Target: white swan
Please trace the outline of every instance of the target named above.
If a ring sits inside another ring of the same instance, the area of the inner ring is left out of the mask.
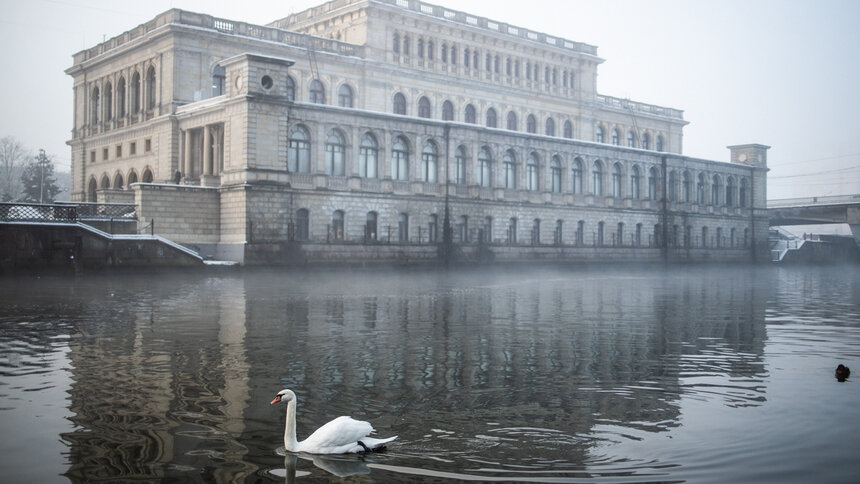
[[[284,446],[287,451],[294,452],[304,452],[314,454],[339,454],[374,451],[383,449],[386,443],[396,440],[397,436],[383,439],[371,438],[367,436],[374,431],[370,423],[353,419],[347,416],[341,416],[327,423],[311,434],[308,438],[301,442],[297,441],[295,420],[296,414],[296,395],[290,389],[284,389],[279,392],[270,404],[274,404],[283,401],[287,402],[286,418],[284,434]]]

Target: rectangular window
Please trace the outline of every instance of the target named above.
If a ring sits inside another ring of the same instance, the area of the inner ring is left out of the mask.
[[[109,151],[108,148],[103,148],[103,161],[109,160],[108,159],[109,155]]]
[[[144,148],[145,152],[150,152],[151,150],[151,139],[145,139]]]
[[[116,158],[121,158],[122,156],[122,145],[117,145],[115,150],[116,156]]]
[[[135,155],[136,153],[136,142],[132,142],[130,143],[130,147],[129,154],[131,155]]]
[[[92,163],[96,161],[96,153],[95,151],[91,151],[90,154],[90,162]]]

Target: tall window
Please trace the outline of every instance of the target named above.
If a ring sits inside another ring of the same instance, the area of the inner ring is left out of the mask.
[[[603,168],[602,164],[600,160],[596,160],[593,165],[592,172],[592,193],[597,196],[603,196]]]
[[[367,132],[362,138],[359,151],[359,176],[366,178],[377,178],[378,145],[374,137]]]
[[[464,58],[463,56],[464,66],[468,68],[469,68],[471,59],[470,56],[470,51],[467,47],[464,52]]]
[[[721,180],[720,176],[715,174],[713,177],[711,193],[711,204],[715,206],[720,205],[721,201],[720,199],[722,190],[723,189]]]
[[[213,78],[212,87],[212,97],[223,95],[225,92],[226,75],[226,71],[224,67],[217,64],[213,69],[212,80]]]
[[[572,139],[573,137],[573,127],[571,121],[567,120],[566,120],[564,124],[563,131],[563,136],[568,139]]]
[[[321,104],[325,104],[325,95],[324,88],[322,84],[319,80],[315,79],[311,82],[309,89],[309,102],[314,103]]]
[[[336,130],[332,130],[328,135],[325,146],[326,158],[326,167],[329,174],[336,176],[345,176],[345,143],[342,134]]]
[[[437,214],[430,214],[428,224],[428,242],[434,243],[438,241],[438,218]]]
[[[571,190],[573,194],[583,194],[583,163],[580,158],[576,158],[573,163],[571,174]]]
[[[627,146],[630,147],[635,147],[635,136],[633,132],[634,131],[628,131],[627,136]]]
[[[620,145],[620,134],[618,130],[619,129],[613,129],[612,132],[612,144],[615,145]]]
[[[418,116],[422,118],[431,118],[431,107],[430,102],[427,98],[422,96],[419,100],[418,107]]]
[[[496,112],[494,108],[488,108],[486,115],[486,127],[497,128],[497,116]]]
[[[376,212],[371,211],[367,213],[365,228],[365,236],[367,240],[372,241],[376,241],[378,236],[378,232],[377,227],[378,216]]]
[[[656,141],[656,151],[661,152],[664,150],[664,140],[662,135],[658,135]]]
[[[432,40],[427,41],[427,57],[430,61],[434,59],[434,44]]]
[[[529,156],[526,168],[526,177],[527,189],[531,191],[539,191],[539,162],[537,154],[533,152]]]
[[[131,112],[136,115],[140,110],[141,82],[140,74],[138,72],[134,72],[131,79],[130,90],[130,100]]]
[[[503,156],[503,177],[504,187],[510,189],[516,189],[516,167],[514,154],[512,150],[506,150]]]
[[[454,107],[451,102],[446,100],[442,106],[442,119],[446,121],[452,121],[454,118]]]
[[[648,174],[648,196],[649,200],[657,200],[657,179],[658,181],[657,169],[654,167],[650,167]]]
[[[677,200],[677,177],[676,173],[673,169],[669,174],[667,185],[668,185],[668,199],[673,202]]]
[[[734,177],[728,177],[726,182],[725,199],[725,205],[728,207],[734,207],[735,191],[735,184]]]
[[[556,132],[555,126],[555,122],[553,118],[548,118],[546,121],[545,130],[545,134],[548,136],[555,136]]]
[[[286,82],[286,93],[288,101],[295,101],[296,86],[293,78],[287,75]]]
[[[422,168],[424,181],[434,183],[437,181],[437,150],[435,144],[429,140],[424,143],[422,150]]]
[[[563,232],[563,220],[559,219],[556,221],[556,225],[554,233],[554,244],[558,245],[562,244],[563,240],[562,236]]]
[[[393,52],[396,53],[400,53],[400,37],[398,33],[394,33],[393,35],[392,48]]]
[[[642,244],[642,224],[638,223],[635,228],[635,242],[634,242],[636,246],[641,246]]]
[[[453,44],[450,49],[451,49],[450,56],[450,60],[451,64],[456,64],[457,62],[457,47]]]
[[[156,105],[156,95],[157,91],[156,86],[156,76],[154,67],[150,66],[147,72],[147,96],[146,103],[147,110],[152,110]]]
[[[424,42],[423,38],[419,38],[417,42],[417,54],[419,58],[424,58]]]
[[[90,100],[91,104],[91,117],[90,121],[93,126],[97,125],[99,121],[100,101],[100,92],[98,87],[94,87],[92,93]]]
[[[527,118],[527,132],[532,134],[536,133],[537,128],[536,123],[536,119],[533,115],[529,115]]]
[[[288,156],[288,171],[295,173],[310,173],[310,137],[306,129],[300,125],[293,128],[290,134]]]
[[[466,151],[464,147],[460,146],[457,150],[455,154],[455,167],[454,182],[458,184],[466,184]]]
[[[691,201],[691,189],[692,185],[691,176],[688,171],[684,171],[682,175],[682,180],[681,201],[687,203]]]
[[[605,135],[604,130],[602,126],[597,126],[595,133],[595,141],[598,143],[604,143]]]
[[[126,116],[126,83],[124,78],[121,76],[117,84],[117,115],[121,118]]]
[[[705,177],[703,173],[700,173],[697,178],[696,191],[696,201],[698,205],[705,205]]]
[[[581,220],[577,222],[577,228],[575,236],[575,241],[576,245],[580,246],[584,245],[584,241],[585,221]]]
[[[337,210],[333,212],[332,219],[332,232],[331,234],[334,240],[344,240],[344,212],[341,210]]]
[[[447,63],[448,58],[447,53],[447,44],[443,42],[441,46],[440,53],[440,58],[441,62],[446,63]]]
[[[612,196],[616,198],[621,198],[622,186],[622,168],[620,163],[616,163],[613,165],[612,176]]]
[[[296,219],[294,232],[294,236],[296,240],[304,241],[309,240],[309,211],[303,208],[296,211]]]
[[[455,233],[459,242],[469,242],[468,217],[464,215],[457,218],[455,225]]]
[[[409,242],[409,219],[408,214],[404,213],[400,213],[398,217],[398,240],[401,242]]]
[[[473,105],[469,104],[465,108],[465,122],[467,123],[476,124],[476,111]]]
[[[748,183],[747,178],[741,178],[740,182],[739,197],[739,206],[743,208],[747,207],[749,194]]]
[[[341,85],[338,91],[338,104],[340,107],[351,108],[353,107],[353,92],[350,86],[345,84]]]
[[[629,197],[632,199],[640,199],[640,185],[641,179],[640,170],[638,165],[634,165],[630,171],[630,186]]]
[[[615,244],[621,246],[623,246],[624,230],[624,226],[623,222],[619,222],[617,225],[617,229],[615,239]]]
[[[516,114],[512,111],[509,111],[507,115],[507,121],[506,126],[508,130],[516,131],[517,129],[517,118]]]
[[[550,177],[551,191],[554,193],[561,193],[561,160],[557,155],[552,158],[550,165]]]
[[[509,221],[507,237],[508,243],[513,244],[517,243],[517,217],[512,217]]]
[[[394,141],[392,148],[392,159],[391,161],[392,179],[401,181],[408,180],[409,152],[407,143],[403,138],[398,136]]]
[[[540,245],[540,224],[541,220],[537,218],[533,220],[532,232],[531,237],[532,235],[532,245]]]
[[[396,93],[393,100],[393,106],[394,114],[402,115],[406,115],[406,100],[404,95],[400,93]]]
[[[403,55],[407,56],[410,55],[410,40],[408,36],[409,35],[404,35],[403,38]]]
[[[491,180],[491,171],[492,159],[488,147],[482,147],[478,156],[478,166],[477,179],[478,185],[485,187],[489,187],[492,185]]]
[[[649,150],[650,148],[650,135],[646,132],[647,133],[643,133],[642,137],[641,144],[642,149]]]
[[[597,246],[603,246],[604,244],[604,229],[605,223],[601,220],[598,224],[596,236],[596,240],[595,242]]]
[[[109,81],[105,86],[104,99],[105,120],[110,121],[113,117],[113,113],[112,109],[113,105],[113,92],[112,85]]]

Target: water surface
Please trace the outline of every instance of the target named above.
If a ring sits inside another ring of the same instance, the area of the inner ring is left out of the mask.
[[[855,268],[685,268],[668,270],[529,269],[478,271],[241,272],[212,275],[103,275],[1,279],[0,310],[0,473],[13,482],[84,482],[107,480],[227,482],[327,481],[362,473],[362,481],[399,482],[462,480],[540,482],[847,482],[860,473],[857,406],[860,390],[852,379],[839,383],[832,374],[838,362],[860,369],[860,278]],[[298,437],[343,414],[371,421],[380,436],[400,435],[383,454],[339,457],[283,456],[284,407],[268,405],[281,387],[298,393]]]

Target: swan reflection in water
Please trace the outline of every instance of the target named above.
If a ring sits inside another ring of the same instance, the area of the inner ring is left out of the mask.
[[[294,483],[297,477],[304,477],[312,474],[307,471],[301,471],[297,470],[297,462],[299,457],[305,460],[309,460],[317,467],[337,477],[346,477],[354,475],[368,475],[371,471],[360,455],[329,455],[295,454],[287,452],[280,448],[276,451],[279,455],[284,454],[284,469],[272,469],[267,472],[278,477],[283,477],[285,483]]]

